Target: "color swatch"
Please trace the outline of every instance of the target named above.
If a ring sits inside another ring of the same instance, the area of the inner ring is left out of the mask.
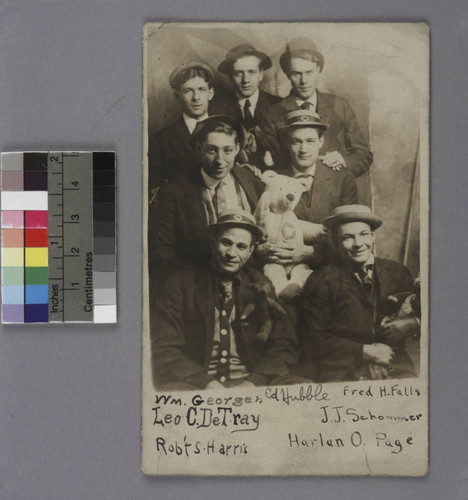
[[[2,238],[2,323],[35,323],[80,322],[109,323],[116,322],[116,315],[115,164],[115,154],[108,152],[26,152],[1,154],[2,181],[1,216]]]

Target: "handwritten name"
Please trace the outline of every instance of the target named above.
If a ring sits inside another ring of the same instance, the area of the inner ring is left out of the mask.
[[[293,391],[288,388],[279,388],[269,387],[265,389],[265,396],[269,399],[288,405],[295,402],[312,401],[329,401],[327,392],[322,392],[322,384],[314,385],[311,384],[306,386],[301,385],[296,391]]]

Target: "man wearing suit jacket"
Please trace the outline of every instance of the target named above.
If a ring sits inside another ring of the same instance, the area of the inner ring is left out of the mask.
[[[278,170],[278,174],[299,178],[307,184],[308,188],[302,195],[294,210],[298,218],[309,223],[320,224],[337,206],[357,203],[357,189],[355,180],[347,169],[335,171],[325,166],[319,159],[319,152],[326,137],[328,125],[322,122],[317,114],[309,110],[300,109],[287,114],[284,125],[286,132],[284,136],[288,146],[289,160],[289,168]],[[299,247],[288,245],[277,245],[265,244],[269,246],[267,260],[283,264],[297,264],[303,262],[310,265],[314,250],[313,246],[305,244]],[[304,240],[308,243],[314,243],[308,235],[308,226],[303,223]],[[316,239],[317,231],[312,228],[311,233]],[[264,244],[260,249],[260,253],[267,251]]]
[[[171,179],[184,172],[188,172],[198,167],[197,156],[192,147],[191,136],[198,122],[207,118],[209,103],[214,95],[213,83],[214,75],[212,68],[205,64],[198,62],[190,62],[181,65],[174,69],[169,78],[169,82],[176,98],[182,106],[182,114],[175,122],[152,135],[149,139],[148,164],[149,200],[153,200],[157,188],[167,179]]]
[[[261,116],[268,110],[271,105],[280,101],[281,99],[260,89],[259,85],[263,79],[264,72],[273,66],[269,56],[249,44],[241,44],[228,52],[225,59],[218,67],[218,71],[229,76],[230,80],[234,87],[233,91],[227,94],[217,94],[214,98],[211,106],[212,114],[224,114],[232,116],[242,123],[245,129],[254,135],[256,151],[249,151],[248,156],[250,163],[262,169],[267,168],[269,160],[265,163],[266,143],[260,128]]]
[[[154,383],[165,390],[206,389],[303,382],[288,375],[289,367],[296,364],[298,359],[298,349],[296,336],[284,312],[269,295],[272,291],[272,284],[260,272],[246,271],[245,267],[257,241],[262,238],[262,231],[251,214],[241,210],[229,210],[222,213],[216,223],[211,224],[208,228],[213,248],[213,255],[209,268],[189,267],[172,275],[152,308],[151,331]]]
[[[227,209],[242,209],[253,213],[262,190],[262,184],[249,169],[235,165],[235,159],[240,149],[244,147],[247,133],[240,123],[230,116],[215,115],[199,123],[193,133],[193,140],[199,166],[163,184],[159,190],[154,203],[150,205],[148,230],[149,238],[149,256],[150,272],[158,273],[159,281],[175,270],[188,264],[201,265],[209,261],[210,253],[207,226],[216,221],[219,214]]]
[[[414,366],[405,350],[405,337],[417,334],[418,324],[417,318],[391,318],[392,303],[390,299],[401,293],[410,293],[413,289],[413,282],[409,271],[399,263],[373,256],[374,232],[383,222],[364,205],[348,205],[336,208],[323,224],[329,228],[336,253],[326,266],[312,274],[304,287],[302,302],[304,313],[304,328],[301,334],[304,370],[303,375],[321,382],[345,381],[365,379],[401,378],[415,376]]]
[[[288,160],[284,135],[280,128],[285,119],[287,113],[299,109],[309,109],[317,113],[321,118],[323,122],[330,126],[325,140],[321,148],[321,159],[324,165],[334,170],[347,168],[355,178],[368,171],[373,158],[368,141],[360,127],[353,111],[346,99],[335,95],[321,92],[317,90],[318,81],[324,64],[324,57],[311,40],[303,36],[290,41],[280,59],[280,66],[292,84],[290,95],[270,107],[266,116],[262,118],[261,128],[266,135],[276,167],[280,168]]]

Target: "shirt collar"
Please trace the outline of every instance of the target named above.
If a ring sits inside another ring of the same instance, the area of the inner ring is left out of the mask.
[[[198,118],[194,118],[187,115],[187,114],[183,113],[183,118],[188,130],[189,130],[190,134],[192,134],[198,122],[208,118],[208,114],[206,111],[205,114]]]
[[[296,97],[296,102],[299,108],[301,106],[306,102],[310,102],[313,105],[315,110],[316,110],[317,106],[317,93],[315,90],[314,94],[307,99],[305,100],[299,99],[301,98]]]
[[[219,183],[219,182],[223,181],[226,185],[230,185],[234,182],[232,177],[230,173],[224,178],[222,179],[215,179],[209,176],[202,168],[201,171],[202,178],[205,185],[209,190],[214,190]]]
[[[313,165],[304,171],[300,171],[298,170],[293,166],[291,166],[293,174],[293,177],[297,177],[303,175],[310,175],[313,177],[315,176],[316,164]]]
[[[255,110],[259,97],[259,89],[257,89],[253,95],[247,98],[243,97],[239,99],[239,97],[236,93],[236,96],[238,100],[238,104],[243,108],[244,108],[246,100],[249,99],[251,111],[253,115],[253,110]]]

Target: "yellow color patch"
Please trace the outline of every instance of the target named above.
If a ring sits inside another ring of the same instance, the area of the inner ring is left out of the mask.
[[[24,248],[19,248],[13,247],[7,248],[3,247],[2,250],[2,266],[5,267],[19,266],[21,267],[23,266]]]
[[[25,248],[25,267],[44,267],[48,266],[48,248]]]

